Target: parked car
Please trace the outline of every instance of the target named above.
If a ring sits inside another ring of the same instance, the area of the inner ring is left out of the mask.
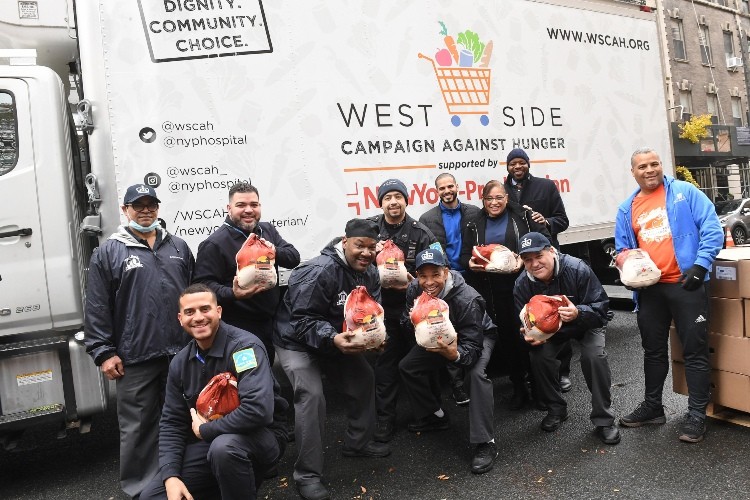
[[[750,198],[743,198],[741,199],[731,200],[720,208],[716,208],[722,228],[729,228],[731,234],[734,241],[735,245],[739,245],[748,243],[748,235],[750,235]]]

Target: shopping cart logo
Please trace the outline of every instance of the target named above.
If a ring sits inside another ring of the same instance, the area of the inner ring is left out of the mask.
[[[449,34],[445,24],[439,20],[445,48],[437,51],[434,59],[419,52],[418,57],[427,60],[432,63],[440,90],[448,112],[451,116],[451,123],[456,127],[461,124],[461,115],[480,115],[480,123],[485,126],[489,124],[488,110],[490,101],[491,70],[489,64],[493,47],[493,41],[481,42],[478,34],[470,30],[459,33],[456,39]]]

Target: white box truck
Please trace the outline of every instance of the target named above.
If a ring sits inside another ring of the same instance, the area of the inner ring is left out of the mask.
[[[410,188],[409,213],[418,216],[438,201],[433,179],[445,171],[457,176],[462,202],[479,204],[482,184],[506,177],[505,156],[519,146],[530,154],[532,175],[552,178],[560,190],[572,226],[559,239],[572,251],[585,253],[612,236],[616,205],[635,187],[629,172],[629,154],[644,143],[661,150],[667,172],[671,169],[660,30],[653,2],[515,0],[375,2],[362,0],[267,2],[260,0],[99,0],[51,2],[8,0],[0,8],[0,345],[0,431],[5,437],[43,421],[59,422],[62,428],[83,424],[107,406],[108,386],[81,346],[86,267],[93,247],[121,223],[120,203],[126,186],[144,182],[157,188],[167,228],[194,248],[224,221],[227,189],[235,180],[251,180],[260,190],[264,214],[308,260],[343,229],[347,219],[377,214],[376,187],[388,177],[399,177]]]

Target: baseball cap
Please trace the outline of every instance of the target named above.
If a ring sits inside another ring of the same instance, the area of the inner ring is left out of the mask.
[[[370,238],[375,240],[379,240],[379,229],[377,224],[373,221],[366,219],[356,219],[356,218],[348,221],[345,227],[345,235],[347,238],[352,237],[363,237]]]
[[[448,265],[443,254],[441,250],[428,248],[420,252],[416,257],[415,268],[418,269],[427,264],[443,267],[445,267]]]
[[[551,246],[549,239],[539,232],[530,232],[523,236],[520,241],[519,254],[535,252],[538,252]]]
[[[150,186],[143,184],[136,184],[128,187],[123,200],[123,204],[126,205],[132,204],[135,201],[142,197],[149,196],[155,199],[157,203],[161,203],[157,196],[154,188]]]

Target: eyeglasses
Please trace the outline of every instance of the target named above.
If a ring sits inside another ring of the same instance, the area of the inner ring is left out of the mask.
[[[499,202],[505,201],[506,195],[497,195],[499,196],[491,197],[484,197],[483,200],[488,203],[490,203],[494,201]]]
[[[134,211],[138,212],[142,212],[146,210],[153,211],[157,211],[160,205],[156,202],[151,202],[149,203],[133,203],[129,205]]]

